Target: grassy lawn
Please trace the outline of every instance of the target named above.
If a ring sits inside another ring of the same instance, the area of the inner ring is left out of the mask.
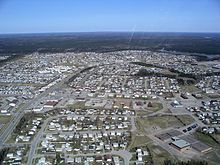
[[[70,67],[74,66],[74,64],[69,62],[66,62],[61,64],[65,66],[70,66]]]
[[[136,147],[145,145],[149,143],[150,142],[152,142],[152,140],[146,136],[136,136],[134,133],[132,136],[132,140],[130,146],[127,148],[131,149]]]
[[[212,148],[220,149],[220,145],[214,141],[211,137],[198,131],[197,130],[194,134],[195,137],[199,140],[208,145],[214,147]]]
[[[216,93],[214,94],[210,94],[203,92],[201,92],[201,93],[204,98],[211,99],[219,99],[220,95]]]
[[[156,102],[152,102],[152,107],[148,107],[147,110],[154,111],[155,112],[162,109],[163,107],[162,103]]]
[[[141,133],[145,132],[144,127],[141,121],[140,122],[140,118],[136,118],[135,122],[136,121],[135,123],[137,130]]]
[[[204,156],[204,157],[208,163],[210,165],[216,165],[219,161],[220,163],[220,150],[215,150],[215,151],[208,153],[205,155]]]
[[[220,143],[220,134],[213,134],[212,136]]]
[[[164,163],[164,161],[168,159],[169,160],[176,160],[176,158],[168,153],[168,152],[159,146],[153,144],[149,144],[148,147],[152,156],[153,161],[155,165],[159,165]]]
[[[138,110],[136,111],[137,113],[136,112],[137,116],[146,116],[150,114],[151,113],[153,113],[151,111],[143,110]]]
[[[200,90],[196,87],[194,86],[196,85],[182,85],[181,88],[183,92],[190,92],[190,93],[199,91]]]
[[[152,102],[152,107],[148,107],[144,110],[138,110],[136,111],[138,116],[146,116],[154,112],[156,112],[162,109],[163,107],[162,103],[154,102]]]
[[[1,132],[5,129],[7,124],[10,122],[11,118],[11,116],[1,115],[0,116],[0,123],[1,127],[0,128],[0,132]]]
[[[16,112],[17,112],[21,109],[22,109],[25,104],[26,103],[22,103],[16,108]]]
[[[180,120],[180,122],[186,125],[188,125],[194,122],[195,120],[189,115],[180,115],[176,117]]]
[[[9,136],[6,142],[6,143],[10,144],[11,143],[15,143],[15,140],[17,136],[17,134],[15,135],[16,134],[11,134],[13,135]]]
[[[78,109],[85,108],[85,102],[77,102],[77,103],[69,105],[68,106],[69,108]]]
[[[0,124],[4,124],[8,123],[11,119],[11,116],[4,115],[0,115]]]
[[[168,69],[164,69],[162,73],[163,73],[169,76],[171,75],[172,76],[178,76],[178,74],[170,71]]]
[[[159,126],[161,128],[165,128],[173,126],[179,127],[177,126],[182,126],[182,125],[178,119],[176,117],[172,116],[156,116],[154,117],[144,117],[146,118],[139,117],[136,119],[136,123],[137,127],[140,131],[143,131],[145,127],[148,128],[146,127]]]

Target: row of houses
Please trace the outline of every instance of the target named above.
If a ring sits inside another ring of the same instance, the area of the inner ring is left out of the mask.
[[[208,94],[214,94],[214,93],[218,94],[220,91],[220,76],[216,75],[212,76],[209,76],[205,77],[196,84],[196,88],[197,87],[203,91],[204,92]]]
[[[91,116],[75,116],[73,117],[69,116],[67,117],[61,117],[63,118],[54,119],[49,123],[48,128],[49,131],[71,131],[76,130],[74,131],[91,130],[99,130],[103,129],[107,130],[124,129],[128,129],[130,126],[130,122],[127,116],[122,117],[110,116],[103,117],[99,116],[89,117]]]
[[[15,165],[25,164],[26,162],[25,163],[27,156],[27,152],[28,148],[29,147],[26,146],[22,147],[10,148],[8,152],[7,150],[7,153],[2,163],[4,164],[8,164]]]
[[[41,147],[42,147],[40,152],[45,153],[53,153],[60,152],[58,153],[66,152],[69,154],[87,154],[96,153],[109,152],[113,150],[122,150],[126,148],[127,147],[131,137],[130,133],[125,131],[121,132],[119,131],[103,132],[99,131],[101,132],[80,133],[80,132],[69,134],[58,134],[60,135],[46,133],[46,137],[45,138],[41,143]]]
[[[30,142],[36,134],[40,128],[40,126],[41,126],[43,122],[43,118],[39,117],[35,117],[35,118],[31,120],[32,121],[26,123],[24,130],[21,130],[19,134],[18,132],[18,136],[16,133],[15,143]]]
[[[115,69],[109,70],[110,66],[100,66],[103,68],[101,69],[94,68],[88,71],[81,74],[72,81],[70,85],[74,90],[80,94],[82,91],[86,91],[89,97],[96,97],[103,98],[107,97],[114,98],[114,97],[119,98],[147,98],[152,95],[162,95],[163,93],[172,92],[176,93],[179,92],[180,88],[176,79],[164,77],[149,76],[147,77],[138,77],[129,76],[130,71],[133,69],[138,70],[138,68],[133,68],[133,67],[125,69],[120,69],[120,63],[117,70],[123,70],[129,74],[124,76],[114,72]],[[84,78],[86,75],[86,81]],[[100,73],[98,72],[103,71]],[[117,67],[113,65],[115,67]]]
[[[86,165],[98,163],[99,164],[109,164],[120,165],[121,161],[122,163],[123,161],[119,156],[111,155],[102,155],[98,156],[86,156],[68,157],[64,162],[64,159],[60,161],[67,164],[82,164]],[[37,161],[36,165],[40,165],[45,164],[50,165],[55,164],[56,161],[55,158],[49,157],[42,157]],[[52,158],[52,162],[51,160]]]

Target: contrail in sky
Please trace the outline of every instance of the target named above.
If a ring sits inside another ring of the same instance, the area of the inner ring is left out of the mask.
[[[132,40],[135,32],[136,26],[135,24],[134,27],[133,27],[131,36],[129,40],[129,45]]]

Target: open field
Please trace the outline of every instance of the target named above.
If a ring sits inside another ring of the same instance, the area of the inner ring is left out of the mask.
[[[158,111],[162,109],[163,107],[162,103],[154,102],[152,102],[152,107],[148,107],[144,110],[138,110],[136,111],[138,116],[145,116]]]
[[[137,136],[134,134],[133,133],[131,144],[130,143],[129,149],[130,149],[134,151],[136,150],[133,148],[137,147],[146,146],[149,150],[150,154],[152,157],[153,163],[156,165],[163,164],[165,160],[169,159],[170,160],[176,160],[176,158],[168,153],[168,152],[159,146],[155,145],[151,139],[146,136]]]
[[[152,111],[154,112],[162,109],[163,107],[162,103],[156,102],[152,102],[152,107],[148,107],[147,110]]]
[[[149,144],[148,147],[152,156],[153,161],[155,165],[159,165],[164,163],[164,161],[168,159],[169,160],[176,160],[176,158],[168,153],[167,151],[163,149],[159,146],[153,144]]]
[[[136,136],[134,133],[132,136],[132,140],[130,145],[129,148],[130,149],[140,146],[143,146],[152,142],[152,140],[146,136]]]
[[[209,164],[210,165],[216,165],[216,162],[220,162],[220,150],[218,150],[220,149],[216,150],[212,152],[208,153],[203,156]]]
[[[213,138],[210,137],[213,135],[209,135],[211,136],[205,134],[198,131],[194,133],[194,136],[199,140],[212,147],[216,149],[220,149],[220,144],[218,144],[215,140],[214,142]]]
[[[11,116],[7,116],[3,115],[5,116],[0,115],[0,132],[4,130],[5,126],[6,124],[7,126],[7,122],[8,124],[11,119]]]
[[[163,128],[173,127],[171,126],[179,127],[183,126],[182,122],[181,122],[174,116],[157,116],[153,117],[149,117],[143,118],[141,117],[137,118],[136,123],[139,130],[142,131],[146,128],[148,128],[154,126],[160,126],[158,127],[165,129]],[[192,117],[191,117],[187,115],[181,115],[177,117],[179,118],[185,123],[191,123],[193,121]]]
[[[184,125],[188,125],[194,122],[194,119],[189,115],[182,115],[180,116],[176,116],[176,119],[177,117],[179,121]]]
[[[11,118],[11,116],[1,115],[0,116],[0,124],[5,124],[9,122]]]
[[[85,102],[77,102],[75,103],[67,106],[74,109],[86,108],[85,107]]]
[[[220,134],[213,134],[212,136],[220,143]]]
[[[190,93],[199,91],[200,90],[196,87],[194,86],[196,85],[182,85],[181,88],[182,91],[186,92],[190,92]]]

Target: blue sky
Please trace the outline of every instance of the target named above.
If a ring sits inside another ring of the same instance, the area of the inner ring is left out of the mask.
[[[79,32],[102,31],[131,31],[162,32],[220,32],[220,0],[0,0],[0,33],[33,33],[56,32]]]

